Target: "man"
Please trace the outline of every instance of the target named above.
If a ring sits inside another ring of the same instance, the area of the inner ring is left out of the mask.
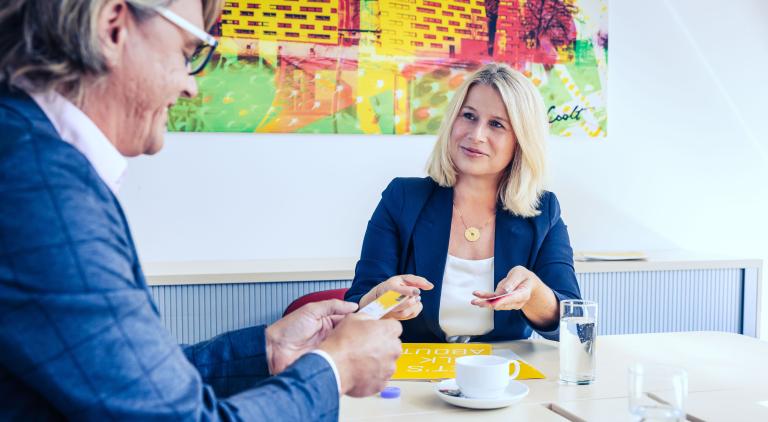
[[[124,156],[154,153],[161,149],[168,110],[179,96],[196,96],[194,73],[204,65],[212,48],[200,45],[216,43],[203,30],[218,16],[219,0],[0,0],[0,420],[43,419],[108,420],[337,420],[340,393],[363,397],[381,390],[391,374],[400,351],[400,324],[394,320],[370,321],[351,315],[356,305],[337,300],[310,304],[267,328],[256,327],[230,332],[199,345],[179,347],[164,329],[145,282],[125,217],[114,194],[126,164]]]

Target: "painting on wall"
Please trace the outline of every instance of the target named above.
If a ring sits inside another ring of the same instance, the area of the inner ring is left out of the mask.
[[[539,89],[545,101],[552,135],[606,137],[606,84],[608,57],[608,0],[460,0],[442,1],[420,0],[227,0],[221,16],[211,32],[219,38],[220,46],[205,70],[198,77],[199,96],[179,101],[169,115],[169,131],[354,134],[435,134],[451,95],[472,71],[489,62],[505,62],[524,73]]]

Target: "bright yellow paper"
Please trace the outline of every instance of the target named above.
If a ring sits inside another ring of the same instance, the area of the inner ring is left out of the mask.
[[[402,343],[402,356],[396,361],[396,370],[392,378],[394,380],[426,380],[455,378],[455,359],[462,356],[483,355],[491,355],[493,345],[480,343]],[[536,379],[545,378],[541,372],[526,362],[521,360],[520,374],[516,379]]]

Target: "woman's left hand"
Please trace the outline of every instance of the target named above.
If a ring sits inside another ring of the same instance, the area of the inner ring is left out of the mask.
[[[531,298],[534,288],[541,283],[540,278],[523,266],[516,266],[510,270],[507,276],[499,282],[495,292],[476,291],[472,294],[478,298],[471,301],[473,305],[486,308],[491,308],[495,310],[518,310],[523,308]],[[499,296],[508,293],[508,295],[494,299],[488,300],[488,298]]]

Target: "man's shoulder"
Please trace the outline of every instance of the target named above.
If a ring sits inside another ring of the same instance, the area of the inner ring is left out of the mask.
[[[0,107],[0,178],[3,182],[0,191],[6,192],[18,189],[31,189],[42,186],[55,189],[63,186],[84,188],[95,184],[95,172],[85,156],[68,143],[45,132],[38,130],[23,116],[10,109]]]

